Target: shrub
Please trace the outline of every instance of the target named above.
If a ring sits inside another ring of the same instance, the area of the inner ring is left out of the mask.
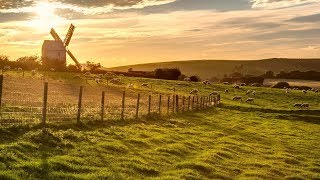
[[[181,76],[182,73],[181,72],[178,68],[165,68],[163,69],[159,68],[154,71],[155,73],[155,77],[158,79],[174,80],[178,80],[179,76]]]
[[[289,88],[290,87],[289,83],[285,82],[280,82],[276,83],[276,84],[271,87],[273,88]]]
[[[190,76],[190,81],[195,82],[199,82],[200,80],[200,78],[198,76],[194,75],[195,76]]]

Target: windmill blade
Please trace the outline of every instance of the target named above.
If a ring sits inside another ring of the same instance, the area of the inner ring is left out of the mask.
[[[67,34],[65,38],[64,43],[64,44],[66,48],[69,44],[72,37],[73,33],[75,29],[75,26],[72,24],[71,24]]]
[[[68,54],[71,58],[76,64],[76,65],[80,71],[82,68],[82,66],[80,64],[71,52],[71,50],[70,52],[67,48],[66,50]]]
[[[58,41],[62,42],[61,38],[59,36],[53,28],[52,28],[50,32],[50,33],[55,40]]]

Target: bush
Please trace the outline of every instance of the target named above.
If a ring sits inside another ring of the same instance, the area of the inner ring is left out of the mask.
[[[276,83],[276,84],[271,87],[273,88],[289,88],[290,87],[289,83],[285,82],[280,82]]]
[[[199,82],[200,80],[200,78],[198,76],[194,75],[195,76],[190,76],[190,81],[195,82]]]
[[[182,75],[181,71],[177,68],[165,68],[163,69],[159,68],[154,71],[155,73],[155,77],[158,79],[174,80],[178,80],[180,75]]]

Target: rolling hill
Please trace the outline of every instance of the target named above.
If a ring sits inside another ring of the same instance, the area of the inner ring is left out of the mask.
[[[170,68],[175,67],[179,68],[182,72],[188,76],[194,75],[198,75],[202,78],[223,77],[224,74],[229,74],[235,71],[240,72],[244,74],[259,75],[264,73],[270,70],[278,73],[281,71],[290,71],[297,70],[302,71],[319,70],[320,64],[320,59],[266,59],[262,60],[200,60],[180,61],[166,62],[153,63],[145,64],[141,64],[125,66],[109,68],[107,70],[117,71],[121,71],[126,72],[130,68],[136,71],[152,71],[158,68]]]

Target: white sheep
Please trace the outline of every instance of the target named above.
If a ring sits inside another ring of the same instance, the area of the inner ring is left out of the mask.
[[[206,85],[211,85],[211,82],[209,80],[205,80],[204,82],[203,80],[203,84]]]
[[[224,85],[229,85],[231,83],[227,82],[223,82]]]
[[[256,94],[256,91],[252,91],[252,93],[255,97]]]
[[[55,69],[53,68],[51,68],[50,71],[55,72]]]
[[[240,86],[246,86],[246,83],[241,83]]]
[[[219,92],[215,91],[209,94],[211,95],[208,96],[214,96],[219,95]]]
[[[225,93],[229,93],[229,90],[227,89],[225,89]]]
[[[199,92],[199,90],[198,89],[194,89],[189,93],[192,94],[198,94]]]
[[[236,84],[236,85],[233,86],[233,88],[238,89],[240,89],[240,86]]]
[[[309,108],[311,106],[307,103],[302,103],[301,106],[301,108]]]
[[[254,103],[254,98],[248,98],[246,101],[246,103]]]
[[[240,96],[236,96],[232,99],[235,101],[238,100],[242,101],[242,97]]]
[[[247,90],[246,95],[247,95],[251,93],[251,90]]]
[[[123,77],[124,75],[125,74],[120,74],[118,75]]]
[[[302,104],[300,103],[296,103],[295,102],[294,107],[301,107]]]
[[[32,70],[31,72],[32,76],[35,76],[37,72],[36,68],[35,70]]]
[[[184,78],[184,81],[191,81],[191,79],[189,78]]]
[[[20,71],[24,70],[20,67],[16,70]]]
[[[306,90],[302,90],[302,93],[307,94],[307,91]]]
[[[86,72],[84,75],[87,77],[91,75],[91,73],[90,72]]]
[[[320,91],[318,90],[313,91],[316,93],[317,93]]]
[[[145,87],[149,87],[149,84],[145,83],[144,83],[140,86]]]
[[[98,85],[101,81],[101,79],[97,78],[96,77],[95,81]]]
[[[5,66],[3,70],[6,70],[4,71],[9,70],[12,68],[9,66]]]
[[[290,93],[290,89],[288,88],[286,88],[285,91],[287,94]]]

